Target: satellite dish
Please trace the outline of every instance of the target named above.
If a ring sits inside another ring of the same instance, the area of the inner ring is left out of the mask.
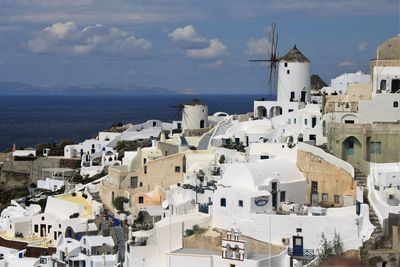
[[[168,200],[164,200],[161,205],[164,210],[169,208],[169,201]]]

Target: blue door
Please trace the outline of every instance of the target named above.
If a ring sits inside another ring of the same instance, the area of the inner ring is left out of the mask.
[[[299,256],[299,257],[303,256],[303,237],[301,236],[293,236],[293,256]]]

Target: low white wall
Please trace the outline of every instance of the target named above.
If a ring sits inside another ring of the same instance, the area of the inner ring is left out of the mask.
[[[228,229],[234,228],[239,229],[243,235],[251,237],[264,242],[271,242],[274,244],[282,245],[282,238],[290,238],[296,234],[296,228],[302,228],[302,234],[304,237],[304,249],[316,249],[320,247],[321,235],[323,232],[329,240],[332,240],[335,232],[339,233],[343,241],[345,250],[352,249],[358,249],[362,244],[362,240],[367,240],[372,232],[374,227],[369,223],[368,212],[368,206],[363,204],[361,208],[361,216],[356,215],[355,206],[343,208],[338,208],[328,209],[329,216],[306,216],[266,214],[252,214],[247,217],[221,220],[216,217],[213,222],[213,227]],[[268,227],[271,223],[271,229]]]
[[[378,218],[381,225],[382,227],[383,223],[383,220],[389,217],[389,213],[399,213],[400,211],[400,206],[391,206],[386,203],[381,197],[378,192],[374,189],[374,185],[370,174],[367,179],[367,184],[369,192],[368,195],[369,202],[371,206],[374,210]]]
[[[298,149],[306,152],[311,153],[322,158],[328,162],[344,170],[349,173],[353,178],[354,176],[354,169],[352,165],[328,153],[317,147],[304,143],[302,143],[302,142],[298,144]]]

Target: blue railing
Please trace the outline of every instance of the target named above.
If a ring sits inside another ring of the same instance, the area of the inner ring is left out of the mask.
[[[293,254],[293,248],[288,248],[288,253],[290,256],[301,257],[313,257],[315,256],[314,251],[314,249],[304,249],[303,248],[302,253]]]

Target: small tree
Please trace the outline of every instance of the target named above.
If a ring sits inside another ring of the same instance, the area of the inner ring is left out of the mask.
[[[226,163],[225,162],[225,155],[221,155],[219,159],[219,163],[222,164]]]
[[[321,239],[320,243],[321,247],[320,249],[317,249],[318,257],[318,262],[321,263],[331,257],[335,257],[342,256],[343,254],[343,243],[339,234],[338,234],[335,229],[334,235],[334,239],[330,241],[329,241],[324,233],[321,234]]]

